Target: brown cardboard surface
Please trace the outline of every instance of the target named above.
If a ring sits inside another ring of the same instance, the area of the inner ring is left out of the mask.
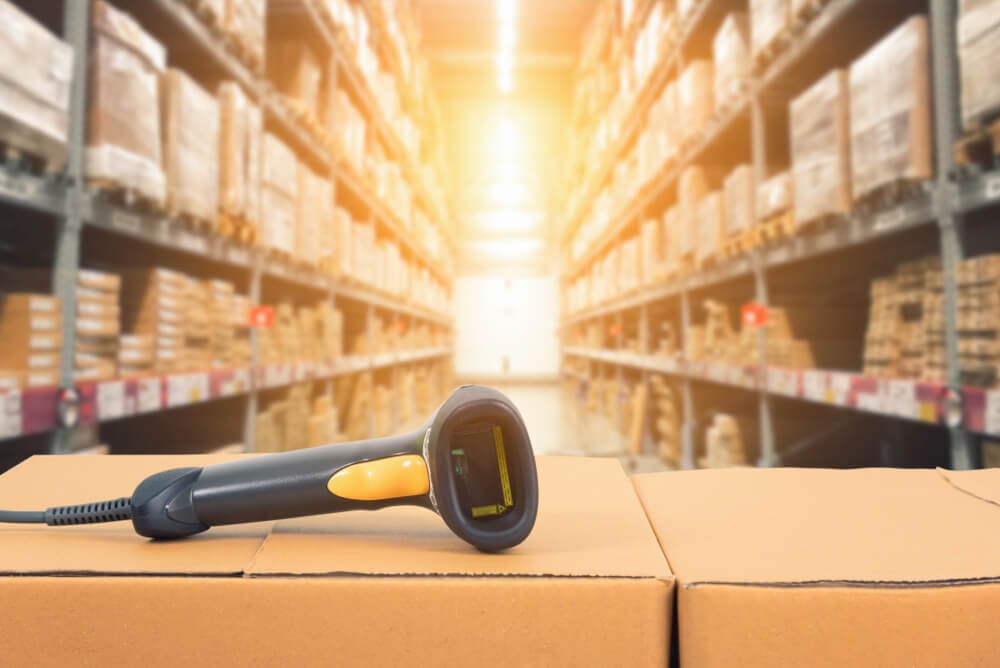
[[[952,472],[929,470],[862,470],[731,469],[636,476],[633,481],[678,582],[678,616],[682,665],[959,665],[980,661],[982,665],[998,665],[1000,646],[990,620],[1000,614],[1000,471]]]
[[[541,506],[536,530],[522,546],[500,555],[482,555],[460,541],[428,510],[402,509],[352,513],[277,524],[215,529],[187,540],[154,543],[134,535],[128,523],[66,528],[0,526],[0,623],[7,637],[0,650],[0,665],[325,665],[630,665],[667,665],[674,582],[630,482],[616,461],[539,458]],[[165,468],[225,461],[225,456],[35,457],[0,477],[0,507],[17,510],[127,495],[143,476]]]
[[[457,540],[443,522],[429,510],[403,507],[382,510],[377,513],[347,513],[283,521],[278,523],[249,570],[252,575],[349,573],[356,574],[420,574],[601,576],[669,579],[669,570],[632,488],[616,460],[538,457],[540,499],[539,512],[533,532],[521,546],[486,559],[469,546]]]
[[[0,524],[0,574],[77,573],[137,574],[144,573],[240,574],[266,536],[270,523],[218,528],[185,541],[155,543],[136,535],[128,521],[101,525],[62,527]],[[0,477],[0,508],[8,510],[40,510],[51,506],[89,502],[130,495],[138,483],[147,475],[175,466],[200,466],[232,457],[206,456],[176,457],[163,456],[67,457],[45,456],[31,458]]]

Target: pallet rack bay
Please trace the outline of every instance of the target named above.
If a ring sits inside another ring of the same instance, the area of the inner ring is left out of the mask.
[[[8,245],[22,243],[21,230],[51,222],[51,286],[62,308],[62,338],[58,387],[26,388],[0,393],[0,439],[49,434],[47,449],[54,453],[72,452],[95,444],[99,426],[119,427],[127,418],[228,399],[239,401],[240,441],[252,452],[259,395],[298,383],[317,381],[319,393],[333,399],[335,381],[357,374],[377,375],[392,386],[406,372],[421,368],[449,372],[451,316],[293,259],[186,223],[163,212],[135,206],[87,184],[84,169],[91,3],[65,0],[60,17],[45,17],[74,51],[65,170],[48,175],[17,159],[0,163],[0,205],[11,222],[5,226]],[[230,280],[256,304],[268,304],[290,295],[300,303],[327,303],[344,311],[345,330],[369,344],[365,352],[316,361],[264,365],[258,362],[258,335],[251,331],[251,363],[248,367],[202,370],[91,382],[74,382],[74,342],[77,313],[77,272],[92,251],[106,257],[127,257],[132,266],[160,264],[206,277]],[[204,20],[197,3],[178,0],[114,0],[114,6],[132,14],[142,26],[167,47],[168,60],[207,87],[228,79],[237,82],[263,110],[264,127],[289,145],[298,158],[332,182],[335,203],[367,222],[448,290],[452,263],[437,261],[411,234],[397,212],[338,153],[305,128],[265,76],[263,66],[254,67]],[[415,204],[439,231],[446,261],[453,251],[450,207],[440,193],[432,193],[415,158],[388,121],[348,49],[315,0],[270,0],[267,4],[267,26],[293,30],[332,57],[333,79],[363,111],[372,140],[399,164],[414,193]],[[353,3],[368,17],[381,62],[404,88],[403,101],[418,104],[385,32],[385,18],[376,2]],[[375,349],[378,325],[405,331],[421,327],[438,333],[434,344],[421,349]],[[412,417],[394,405],[390,429],[401,430]],[[373,422],[371,401],[366,402],[370,434]],[[409,112],[426,119],[424,107],[410,108]]]
[[[647,78],[635,85],[631,105],[598,159],[586,152],[569,176],[566,219],[562,228],[564,303],[570,302],[573,283],[591,269],[613,245],[638,233],[645,218],[663,216],[685,168],[698,163],[727,170],[750,163],[757,188],[788,160],[788,103],[832,68],[845,67],[912,14],[928,16],[934,177],[901,196],[859,209],[831,224],[726,254],[712,262],[564,312],[562,320],[564,368],[570,383],[585,385],[596,380],[645,384],[655,375],[671,377],[679,394],[682,446],[678,466],[692,468],[697,458],[696,432],[705,414],[737,403],[748,415],[759,466],[773,466],[791,462],[826,437],[847,433],[838,426],[879,415],[881,430],[899,434],[910,423],[934,424],[947,431],[947,454],[955,469],[979,466],[983,438],[1000,434],[1000,390],[963,386],[959,356],[957,272],[963,258],[999,250],[989,220],[1000,212],[1000,172],[995,164],[973,169],[956,167],[954,147],[961,134],[959,67],[956,39],[957,0],[917,0],[883,6],[876,12],[860,0],[830,0],[791,4],[806,8],[789,21],[765,59],[754,67],[744,90],[717,113],[616,210],[582,244],[574,242],[602,189],[613,180],[617,164],[627,159],[659,97],[693,60],[712,58],[712,38],[728,15],[766,3],[742,0],[692,0],[685,19],[674,22]],[[757,332],[757,360],[747,365],[652,353],[661,322],[680,333],[679,352],[688,349],[687,337],[702,299],[725,301],[732,310],[749,303],[782,307],[790,301],[822,322],[824,309],[837,310],[846,291],[862,292],[860,318],[867,307],[867,282],[903,262],[930,255],[938,258],[943,279],[945,377],[934,381],[866,376],[855,367],[786,368],[768,364],[766,327]],[[631,53],[641,26],[657,7],[669,16],[676,3],[639,0],[631,3],[605,3],[604,23],[595,25],[580,69],[583,78],[603,56],[614,67]],[[579,148],[588,149],[596,118],[606,114],[615,96],[608,95],[600,102],[574,114]],[[790,431],[777,418],[810,411],[807,423]],[[630,6],[631,18],[615,28],[616,7]],[[611,416],[622,426],[624,418],[621,403]],[[585,341],[584,331],[596,332],[597,343]]]

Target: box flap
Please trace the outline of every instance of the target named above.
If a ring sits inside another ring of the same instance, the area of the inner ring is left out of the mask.
[[[273,523],[214,528],[208,532],[185,540],[154,542],[135,534],[130,521],[97,525],[66,527],[0,524],[0,574],[71,574],[92,573],[115,574],[185,574],[208,575],[241,574],[256,552]],[[42,510],[48,507],[104,500],[130,495],[139,482],[151,473],[179,466],[200,466],[235,458],[231,456],[45,456],[33,457],[0,476],[0,508],[8,510]]]
[[[434,513],[420,508],[394,508],[371,512],[355,512],[278,522],[248,571],[254,575],[307,574],[339,574],[591,576],[671,579],[669,570],[632,487],[617,460],[558,457],[538,457],[540,501],[539,513],[533,532],[523,544],[506,552],[485,557],[456,537]]]
[[[633,481],[678,582],[684,587],[704,583],[744,584],[847,583],[920,584],[1000,579],[1000,508],[995,504],[1000,491],[1000,470],[955,473],[930,470],[888,470],[725,469],[636,476]]]

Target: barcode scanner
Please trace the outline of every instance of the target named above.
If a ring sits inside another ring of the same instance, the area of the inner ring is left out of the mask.
[[[33,522],[59,526],[130,520],[138,534],[155,539],[176,539],[200,533],[214,526],[263,521],[354,510],[373,510],[396,505],[423,506],[438,513],[453,533],[483,552],[495,552],[518,545],[529,535],[534,525],[538,502],[537,474],[530,439],[518,410],[506,396],[492,388],[470,385],[458,388],[420,429],[410,434],[258,456],[205,466],[170,469],[150,476],[139,484],[132,496],[105,502],[53,508],[38,512],[0,511],[0,522]]]

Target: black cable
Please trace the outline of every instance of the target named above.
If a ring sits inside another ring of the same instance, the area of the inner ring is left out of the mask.
[[[0,523],[45,523],[45,511],[12,511],[0,510]]]
[[[112,522],[128,520],[132,518],[132,503],[130,497],[124,497],[118,499],[91,503],[48,508],[44,511],[12,511],[0,510],[0,523],[29,523],[46,524],[50,526],[64,526]]]

